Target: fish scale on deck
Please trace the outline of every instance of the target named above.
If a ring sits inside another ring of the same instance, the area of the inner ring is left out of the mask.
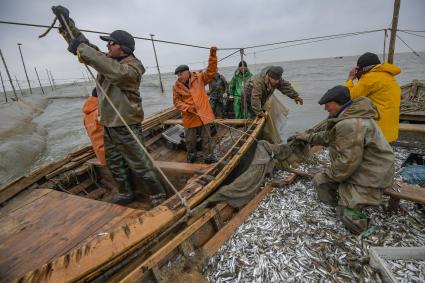
[[[326,281],[347,282],[381,282],[380,276],[369,266],[368,247],[373,246],[418,246],[425,245],[425,222],[414,208],[412,203],[401,201],[402,205],[406,210],[405,214],[386,215],[381,207],[367,209],[366,214],[372,218],[371,226],[377,226],[378,230],[363,239],[350,234],[336,218],[334,208],[317,201],[315,192],[310,181],[305,178],[288,187],[275,189],[260,205],[245,223],[241,225],[234,235],[211,259],[205,271],[208,278],[213,282],[308,282]],[[326,163],[328,151],[323,149],[317,156],[313,165],[304,165],[301,169],[305,171],[320,164]],[[403,149],[395,148],[397,172],[408,153]],[[287,172],[277,171],[274,178],[287,176]]]

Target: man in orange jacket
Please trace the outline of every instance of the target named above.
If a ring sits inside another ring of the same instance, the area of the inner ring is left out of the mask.
[[[205,86],[212,78],[217,71],[217,64],[216,47],[211,47],[208,67],[206,71],[196,72],[190,72],[188,65],[181,65],[176,68],[175,73],[178,78],[173,87],[173,102],[176,108],[182,112],[183,125],[185,129],[185,136],[187,152],[187,162],[194,163],[197,157],[197,152],[196,148],[197,138],[200,134],[202,141],[203,157],[205,163],[212,163],[216,161],[213,155],[212,148],[210,128],[210,124],[214,121],[215,117],[208,99],[207,93],[205,90]]]
[[[95,153],[97,158],[101,165],[106,165],[103,131],[103,125],[99,123],[98,116],[98,99],[97,95],[96,88],[94,88],[90,97],[85,102],[82,110],[84,114],[83,122]]]

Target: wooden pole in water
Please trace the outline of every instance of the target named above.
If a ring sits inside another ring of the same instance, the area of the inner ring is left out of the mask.
[[[15,79],[19,89],[22,97],[24,96],[23,93],[22,88],[20,86],[18,78],[17,78],[15,74]]]
[[[158,62],[157,55],[156,51],[153,36],[154,38],[154,34],[150,34],[151,39],[154,52],[156,63],[158,73],[160,84],[161,92],[164,93],[164,91],[161,75],[159,66]]]
[[[86,69],[85,72],[87,76],[88,82],[92,82],[92,79],[91,81],[90,77]]]
[[[46,68],[46,72],[50,86],[51,86],[51,90],[54,91],[53,85],[52,85],[49,74],[47,69]]]
[[[388,38],[387,33],[387,29],[385,29],[384,32],[384,39],[383,54],[383,61],[381,62],[385,62],[386,56],[386,46],[387,36]]]
[[[56,90],[56,85],[52,74],[50,70],[49,72],[53,86],[54,90]]]
[[[247,104],[246,97],[244,94],[243,101],[243,118],[246,118],[248,110],[247,109]],[[242,77],[242,93],[243,93],[245,81],[245,67],[243,68]],[[244,53],[244,49],[240,49],[240,54],[242,66],[244,66],[243,61],[244,61],[243,59]]]
[[[9,79],[11,86],[15,96],[17,102],[19,100],[15,89],[13,83],[12,79],[9,72],[3,55],[1,49],[0,50],[0,55],[2,59],[4,66],[6,70],[7,75]]]
[[[7,104],[8,101],[6,92],[3,79],[0,71],[0,77],[1,81],[4,94],[6,102]]]
[[[388,62],[392,64],[393,62],[394,54],[396,39],[396,35],[398,24],[399,13],[400,7],[400,1],[402,0],[395,0],[394,3],[394,8],[392,22],[391,33],[389,47],[388,58]]]
[[[35,71],[39,84],[42,91],[43,95],[45,95],[45,93],[39,77],[36,67],[34,67]]]
[[[21,43],[17,43],[21,58],[24,69],[24,70],[27,80],[30,92],[30,94],[32,94],[32,90],[29,78],[27,72],[24,60],[21,49],[21,45],[22,45]]]

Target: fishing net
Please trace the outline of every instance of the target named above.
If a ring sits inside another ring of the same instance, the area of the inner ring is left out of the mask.
[[[402,99],[400,107],[400,111],[402,114],[411,112],[420,111],[425,111],[425,84],[419,81],[415,80],[410,84],[402,88]]]
[[[272,144],[264,140],[260,140],[254,144],[255,148],[255,154],[247,169],[229,184],[223,186],[205,202],[208,203],[224,202],[233,207],[239,208],[246,204],[258,191],[265,177],[272,174],[273,169],[276,162],[287,159],[291,154],[291,150],[289,146],[285,144]]]
[[[285,106],[283,100],[283,95],[279,92],[275,92],[266,103],[265,108],[268,112],[268,116],[262,134],[262,138],[272,143],[278,144],[282,142],[283,132],[284,128],[286,124],[287,118],[289,111]]]

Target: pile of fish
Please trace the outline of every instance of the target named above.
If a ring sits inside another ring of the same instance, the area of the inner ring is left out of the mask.
[[[411,247],[425,246],[425,217],[413,203],[401,201],[401,210],[390,215],[385,212],[384,206],[366,209],[365,213],[370,219],[370,229],[362,235],[356,236],[347,231],[335,215],[335,209],[318,201],[310,179],[302,179],[289,186],[276,187],[272,193],[264,200],[250,217],[236,232],[233,236],[210,260],[204,272],[211,282],[329,282],[381,282],[379,274],[369,266],[368,247],[375,246]],[[297,168],[305,171],[325,165],[328,159],[328,151],[322,150],[314,159],[313,163]],[[395,148],[397,172],[408,154],[404,149]],[[284,178],[288,173],[278,170],[273,178]],[[411,275],[419,277],[422,269],[417,268],[419,271]]]
[[[395,275],[395,277],[398,281],[402,283],[413,282],[425,282],[425,261],[418,261],[396,260],[388,260],[387,263],[389,264],[391,272]]]

